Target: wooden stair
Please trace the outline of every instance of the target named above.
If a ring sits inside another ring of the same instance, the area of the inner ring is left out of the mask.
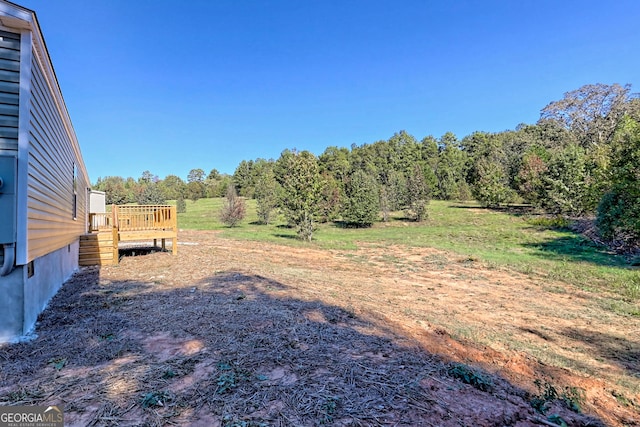
[[[118,262],[118,247],[117,232],[115,235],[115,243],[114,240],[114,233],[110,231],[86,234],[80,237],[79,262],[80,266],[101,265],[116,265]]]

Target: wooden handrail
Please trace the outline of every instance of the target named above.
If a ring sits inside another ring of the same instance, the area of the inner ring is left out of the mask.
[[[176,206],[162,205],[112,205],[111,213],[89,213],[89,232],[93,232],[115,228],[119,231],[137,231],[154,230],[177,231],[177,215]]]
[[[93,232],[110,229],[112,228],[111,219],[111,213],[90,213],[89,218],[88,231]]]

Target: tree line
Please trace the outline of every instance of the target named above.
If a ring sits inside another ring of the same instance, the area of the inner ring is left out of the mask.
[[[124,204],[128,203],[151,204],[162,204],[168,200],[189,199],[196,200],[207,197],[221,197],[225,195],[228,186],[233,180],[232,176],[219,173],[216,169],[212,169],[208,175],[201,169],[192,169],[189,173],[186,182],[178,176],[171,174],[162,179],[147,170],[143,172],[140,178],[136,179],[132,177],[125,178],[118,176],[99,177],[93,186],[94,190],[106,192],[106,204]]]
[[[390,212],[403,211],[408,219],[420,221],[428,216],[427,204],[430,199],[451,200],[477,200],[488,208],[522,202],[529,204],[544,212],[571,217],[596,216],[598,228],[605,238],[621,240],[629,244],[637,244],[640,239],[640,97],[627,85],[593,84],[565,93],[563,98],[544,106],[537,124],[520,124],[516,129],[493,133],[477,131],[459,140],[451,131],[439,137],[427,136],[419,140],[402,130],[388,139],[347,148],[331,146],[317,156],[308,151],[284,150],[278,159],[242,160],[232,175],[221,174],[214,168],[207,176],[202,169],[191,169],[186,182],[172,174],[162,180],[145,171],[139,179],[115,177],[99,179],[94,189],[106,191],[108,203],[161,203],[168,199],[183,200],[225,196],[230,185],[242,197],[255,199],[260,222],[269,223],[276,211],[281,212],[303,239],[311,239],[316,223],[337,220],[349,226],[369,226],[379,220],[388,221]]]

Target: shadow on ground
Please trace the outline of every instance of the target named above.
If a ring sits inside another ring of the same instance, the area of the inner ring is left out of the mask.
[[[491,211],[501,212],[510,214],[518,216],[525,215],[529,215],[537,212],[536,208],[530,205],[510,205],[502,206],[490,207],[479,205],[474,205],[454,204],[448,206],[452,208],[463,209],[471,209]]]
[[[171,252],[171,249],[163,249],[159,246],[134,246],[136,247],[119,248],[119,258],[121,259],[125,257],[132,257],[149,255],[158,252]]]
[[[629,267],[629,264],[623,256],[615,255],[610,252],[607,248],[597,245],[588,239],[576,233],[559,237],[542,243],[528,244],[522,245],[527,248],[535,249],[534,254],[545,259],[584,262],[601,266],[620,267],[622,268]]]
[[[563,332],[564,335],[572,339],[583,343],[590,347],[597,359],[604,359],[616,365],[632,374],[640,379],[640,341],[627,338],[627,337],[616,336],[596,331],[577,328],[566,328]]]
[[[86,269],[67,283],[40,317],[35,341],[1,347],[0,403],[6,405],[64,405],[67,425],[188,425],[255,426],[278,425],[313,426],[318,425],[531,426],[546,418],[532,409],[526,392],[491,374],[465,365],[452,364],[419,348],[381,322],[373,322],[344,309],[319,302],[285,297],[288,285],[267,278],[228,271],[179,288],[144,282],[101,280],[99,269]],[[559,407],[558,414],[570,425],[598,426],[604,423]]]

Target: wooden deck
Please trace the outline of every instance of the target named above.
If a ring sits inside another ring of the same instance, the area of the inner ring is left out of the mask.
[[[119,257],[119,243],[127,241],[148,241],[153,240],[155,246],[160,238],[162,249],[166,249],[166,239],[172,239],[172,254],[177,255],[177,214],[175,206],[161,205],[112,205],[111,212],[105,213],[90,213],[89,218],[89,233],[81,237],[79,261],[80,265],[114,265],[118,263]]]

